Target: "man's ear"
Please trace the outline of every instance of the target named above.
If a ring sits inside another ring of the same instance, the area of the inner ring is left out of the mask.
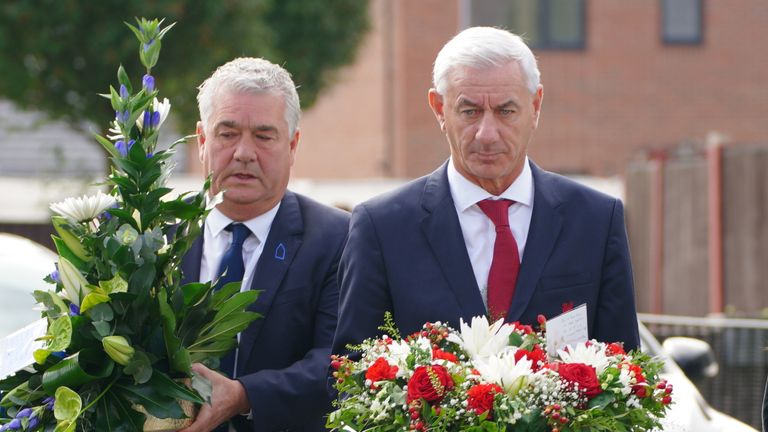
[[[202,122],[198,121],[196,124],[196,134],[198,146],[198,154],[200,162],[204,164],[204,150],[206,141],[206,137],[203,129]]]
[[[538,125],[541,109],[543,101],[543,85],[539,84],[536,93],[533,98],[533,103],[534,113],[533,111],[534,119],[533,124],[535,129]]]
[[[431,88],[428,93],[428,102],[439,124],[442,131],[445,132],[445,121],[444,104],[443,97],[438,93],[436,89]]]
[[[297,128],[292,139],[289,143],[290,149],[290,165],[292,166],[295,160],[296,151],[297,149],[300,138],[300,130]]]

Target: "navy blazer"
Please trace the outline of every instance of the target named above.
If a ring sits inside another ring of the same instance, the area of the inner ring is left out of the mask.
[[[338,303],[337,268],[347,233],[349,213],[323,205],[301,195],[287,191],[272,224],[262,253],[258,261],[250,288],[261,292],[257,300],[249,309],[264,315],[249,326],[241,335],[238,365],[238,379],[246,390],[253,414],[253,431],[273,431],[277,430],[324,431],[325,415],[332,409],[326,389],[326,377],[332,340],[336,326]],[[202,248],[202,235],[183,259],[182,265],[183,283],[198,281]]]
[[[397,190],[357,206],[353,211],[348,240],[340,262],[340,300],[339,321],[333,345],[333,353],[346,353],[345,346],[378,335],[385,311],[391,311],[402,335],[418,331],[425,322],[441,321],[457,328],[461,317],[467,322],[473,317],[487,314],[470,262],[447,179],[447,162],[436,171]],[[607,342],[622,341],[627,349],[638,348],[639,342],[630,258],[621,202],[556,174],[545,172],[531,162],[534,187],[533,213],[514,297],[506,320],[535,325],[538,313],[550,318],[562,313],[563,303],[587,304],[589,336]]]

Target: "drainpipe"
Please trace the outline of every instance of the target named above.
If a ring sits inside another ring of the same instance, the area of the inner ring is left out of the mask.
[[[665,196],[664,183],[664,177],[666,154],[662,151],[651,154],[650,167],[650,201],[649,205],[650,221],[649,264],[651,298],[651,314],[663,314],[663,282],[664,260],[664,200]]]
[[[708,171],[708,264],[710,314],[721,315],[724,311],[723,248],[722,192],[722,147],[720,139],[713,139],[708,144],[706,152]]]

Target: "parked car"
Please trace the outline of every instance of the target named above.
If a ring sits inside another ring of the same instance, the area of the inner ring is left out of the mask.
[[[712,377],[718,373],[718,366],[710,346],[705,342],[697,339],[678,337],[667,338],[662,345],[644,325],[640,323],[640,332],[642,349],[651,355],[661,357],[665,362],[663,376],[674,386],[673,399],[674,403],[664,422],[664,432],[757,432],[755,429],[730,416],[716,410],[709,405],[699,392],[692,380],[696,381]]]
[[[40,311],[35,309],[35,302],[31,292],[37,290],[47,290],[54,287],[43,280],[45,276],[55,270],[56,254],[49,249],[33,241],[20,236],[6,233],[0,233],[0,291],[2,298],[0,305],[0,337],[3,337],[24,326],[40,318]]]

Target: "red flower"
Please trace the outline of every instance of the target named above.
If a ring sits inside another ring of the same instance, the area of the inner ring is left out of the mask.
[[[612,356],[622,355],[626,355],[626,353],[621,343],[611,343],[607,345],[606,350],[606,354]]]
[[[467,394],[468,396],[467,405],[469,409],[475,412],[478,416],[486,412],[490,413],[487,418],[492,419],[492,411],[495,394],[504,392],[502,388],[496,384],[476,384],[468,390]]]
[[[570,311],[574,309],[574,303],[572,302],[566,302],[561,305],[562,312],[564,313]]]
[[[432,357],[434,361],[440,359],[449,361],[454,363],[458,363],[458,358],[452,353],[444,351],[438,348],[432,348]]]
[[[519,322],[520,321],[516,321],[511,323],[515,330],[520,331],[527,335],[533,333],[533,329],[532,326],[528,325],[524,325]]]
[[[525,357],[532,361],[533,365],[533,370],[537,371],[545,364],[547,360],[547,356],[545,351],[543,351],[539,345],[535,345],[532,351],[530,351],[523,349],[518,349],[515,353],[515,362],[519,361],[521,358]]]
[[[632,386],[632,390],[640,397],[644,397],[645,392],[646,394],[645,387],[646,379],[643,374],[642,368],[638,365],[629,363],[627,364],[629,371],[633,373],[636,383]]]
[[[379,357],[367,370],[365,374],[365,378],[373,383],[385,380],[391,380],[395,379],[398,368],[397,366],[391,366],[384,357]],[[371,388],[375,388],[375,384],[371,384]]]
[[[580,363],[566,363],[558,365],[558,373],[563,379],[572,384],[577,384],[580,391],[589,399],[593,398],[603,392],[594,367]]]
[[[420,366],[415,369],[413,374],[407,385],[408,389],[407,401],[409,405],[413,401],[423,398],[430,403],[440,402],[447,393],[454,388],[454,383],[452,378],[445,367],[438,365],[433,365],[429,366]]]

